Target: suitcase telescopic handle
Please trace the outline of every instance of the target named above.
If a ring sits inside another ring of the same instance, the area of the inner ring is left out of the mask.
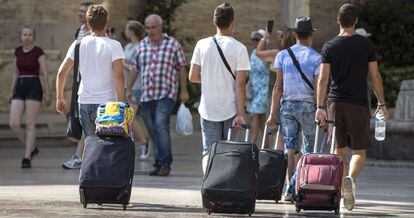
[[[250,126],[246,124],[240,124],[241,127],[245,129],[245,142],[248,142],[249,138]],[[234,128],[235,127],[230,127],[228,131],[227,137],[227,141],[228,139],[230,142],[231,138],[232,132]]]
[[[327,131],[324,131],[321,145],[321,149],[318,149],[318,145],[319,137],[320,126],[321,122],[316,122],[316,129],[314,145],[314,153],[318,153],[318,150],[322,150],[323,148],[323,146],[322,146],[325,142]],[[335,121],[331,120],[326,120],[322,122],[326,124],[330,125],[329,124],[333,125],[332,132],[332,137],[331,142],[330,153],[333,154],[334,152],[335,144],[335,140],[336,126]]]
[[[272,133],[268,132],[268,125],[265,124],[264,130],[263,133],[263,137],[261,147],[262,151],[265,147],[265,142],[268,136],[269,135]],[[277,130],[275,143],[274,144],[274,150],[277,150],[279,141],[279,136],[281,125],[281,123],[276,123]]]

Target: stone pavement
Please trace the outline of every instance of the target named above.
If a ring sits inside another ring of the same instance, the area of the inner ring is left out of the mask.
[[[32,169],[20,169],[20,163],[23,152],[23,147],[0,146],[0,217],[168,217],[210,217],[202,210],[200,193],[201,177],[200,163],[201,157],[201,134],[196,127],[196,132],[190,136],[178,136],[173,134],[173,144],[174,160],[172,174],[168,177],[151,177],[146,175],[151,168],[151,160],[141,161],[137,159],[131,201],[125,212],[120,205],[88,205],[87,210],[79,203],[78,184],[78,170],[63,170],[61,165],[74,151],[75,147],[59,146],[40,146],[40,155],[34,160]],[[341,209],[341,217],[414,217],[414,169],[411,162],[404,165],[389,165],[383,162],[377,161],[364,169],[357,183],[357,202],[356,209],[351,212]],[[333,212],[315,211],[307,211],[297,214],[293,205],[266,201],[258,201],[256,205],[256,212],[252,216],[259,217],[334,217]],[[212,217],[219,217],[223,214],[213,214]],[[235,215],[225,215],[229,217],[238,217]]]

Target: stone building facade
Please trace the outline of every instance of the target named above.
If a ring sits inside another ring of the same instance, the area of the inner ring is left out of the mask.
[[[79,5],[86,0],[0,0],[0,87],[0,112],[8,112],[9,107],[7,102],[14,68],[13,64],[14,50],[20,43],[20,28],[25,24],[29,23],[34,25],[36,29],[36,44],[45,49],[48,59],[48,68],[51,86],[54,90],[55,77],[58,68],[66,53],[67,49],[74,38],[75,31],[79,25],[77,17]],[[342,0],[227,0],[233,5],[236,15],[236,24],[235,37],[242,42],[251,50],[253,45],[249,38],[251,31],[265,27],[268,19],[275,20],[274,29],[292,25],[296,16],[310,16],[317,31],[315,37],[314,48],[319,51],[324,42],[338,33],[338,27],[335,20],[339,6],[348,1]],[[197,40],[214,34],[215,30],[212,24],[213,9],[224,1],[214,0],[188,0],[177,11],[174,26],[177,30],[176,35],[177,39],[189,38],[193,40],[184,44],[184,49],[190,57]],[[90,0],[96,3],[101,3],[106,6],[110,13],[110,22],[118,31],[122,31],[127,18],[133,18],[142,12],[142,6],[147,0]],[[56,110],[53,103],[49,109],[43,109],[43,112]]]

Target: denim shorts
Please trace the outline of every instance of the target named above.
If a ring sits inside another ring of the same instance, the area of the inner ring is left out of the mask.
[[[82,127],[85,137],[95,135],[96,127],[95,121],[97,116],[97,110],[99,106],[99,104],[79,104],[79,115],[80,123]]]
[[[285,149],[290,150],[294,150],[299,153],[299,145],[298,140],[300,130],[302,133],[302,150],[301,148],[303,154],[313,152],[314,143],[316,126],[315,121],[316,104],[311,102],[284,100],[282,104],[280,111],[280,119],[282,127],[282,133],[284,137],[285,145]]]

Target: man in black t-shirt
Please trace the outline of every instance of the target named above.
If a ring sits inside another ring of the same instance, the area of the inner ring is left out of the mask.
[[[317,97],[317,108],[315,121],[334,120],[336,124],[336,133],[335,135],[337,142],[335,153],[341,156],[344,164],[343,193],[344,206],[349,210],[353,210],[355,203],[355,186],[354,182],[365,164],[366,156],[366,149],[370,142],[370,134],[369,130],[370,120],[370,113],[367,98],[367,75],[368,71],[374,91],[378,100],[378,105],[374,115],[381,109],[384,114],[384,119],[388,119],[388,115],[383,93],[382,79],[378,71],[377,64],[377,58],[374,44],[368,39],[355,33],[355,26],[358,21],[356,8],[352,5],[348,3],[340,8],[338,13],[337,22],[340,26],[340,34],[324,44],[322,51],[322,60],[321,69],[318,82]],[[346,160],[347,144],[351,150],[352,156],[350,161],[349,172],[347,169]],[[327,108],[325,108],[325,103],[328,81],[331,80],[328,97]]]

